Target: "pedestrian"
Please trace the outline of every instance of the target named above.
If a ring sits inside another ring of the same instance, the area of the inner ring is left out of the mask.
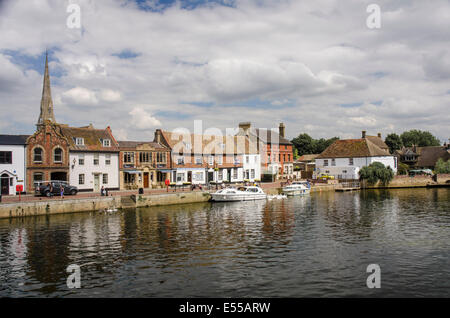
[[[62,184],[60,186],[60,191],[61,199],[63,199],[64,195],[64,188]]]
[[[102,186],[101,191],[101,196],[104,196],[105,195],[104,190],[105,192],[104,187],[105,186]]]
[[[49,192],[51,197],[53,197],[53,186],[51,182],[49,182],[47,188],[48,186]]]

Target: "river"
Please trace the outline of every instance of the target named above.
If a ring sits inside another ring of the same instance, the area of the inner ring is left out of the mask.
[[[450,189],[430,189],[369,190],[358,192],[337,193],[331,192],[313,193],[309,196],[258,202],[206,203],[147,208],[111,213],[81,213],[0,220],[0,297],[423,297],[450,297]],[[366,271],[368,264],[378,264],[380,268],[381,288],[368,289],[365,281],[369,275]],[[66,270],[71,263],[80,266],[81,289],[69,289],[66,283],[69,274]]]

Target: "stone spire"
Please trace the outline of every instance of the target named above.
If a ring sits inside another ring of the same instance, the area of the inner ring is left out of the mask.
[[[48,67],[48,53],[46,52],[45,72],[44,74],[43,89],[41,102],[40,109],[40,114],[37,125],[38,127],[42,125],[47,121],[55,123],[56,121],[54,116],[53,107],[52,97],[51,96],[50,79]]]

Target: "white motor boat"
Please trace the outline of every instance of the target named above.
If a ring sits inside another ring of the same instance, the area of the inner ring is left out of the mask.
[[[244,186],[246,187],[232,188],[228,188],[222,189],[216,192],[211,194],[213,201],[249,201],[265,199],[268,197],[261,188],[257,186]]]
[[[309,182],[305,181],[295,181],[290,184],[283,187],[282,189],[282,193],[289,196],[298,195],[305,195],[310,193],[310,189],[311,187]]]

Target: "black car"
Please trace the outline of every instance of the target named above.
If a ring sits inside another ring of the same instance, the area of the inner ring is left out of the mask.
[[[67,182],[63,181],[45,181],[41,183],[40,183],[36,186],[35,193],[35,195],[41,195],[49,197],[53,195],[60,195],[61,193],[61,186],[63,186],[64,190],[64,194],[77,195],[78,191],[77,187],[69,185]]]

